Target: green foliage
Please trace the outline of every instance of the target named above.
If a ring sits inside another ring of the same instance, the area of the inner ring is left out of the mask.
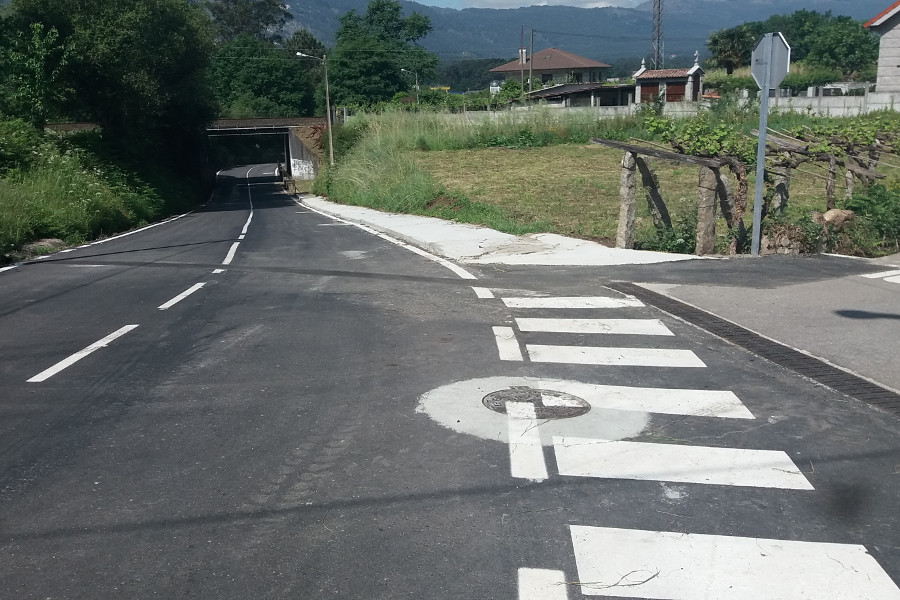
[[[811,44],[807,60],[811,64],[826,69],[840,71],[846,79],[853,77],[876,62],[878,58],[879,42],[878,37],[872,32],[862,27],[862,23],[846,17],[837,17],[818,30]]]
[[[523,92],[521,82],[511,78],[505,80],[502,85],[496,99],[502,105],[508,104],[521,98]]]
[[[755,145],[752,140],[742,135],[732,124],[714,121],[708,113],[702,113],[695,118],[673,121],[671,125],[661,129],[661,133],[664,140],[669,142],[677,150],[685,154],[704,157],[731,156],[739,159],[747,164],[755,164]]]
[[[720,30],[713,32],[706,43],[716,65],[726,69],[727,74],[731,75],[735,69],[749,63],[751,53],[758,37],[751,26],[744,24],[733,28]]]
[[[420,84],[433,78],[436,73],[438,58],[415,43],[431,31],[431,25],[428,18],[416,13],[403,18],[401,4],[396,0],[371,0],[364,15],[360,15],[353,10],[340,17],[340,26],[336,34],[337,42],[333,57],[329,61],[332,77],[332,94],[335,104],[369,107],[392,99],[395,93],[405,87],[402,70],[417,74]]]
[[[307,63],[276,49],[271,43],[242,34],[219,50],[213,61],[211,72],[222,116],[232,118],[312,116],[315,106],[314,89],[310,80]]]
[[[46,31],[42,23],[32,23],[27,32],[20,30],[11,50],[7,54],[8,63],[7,68],[11,76],[12,87],[10,96],[11,110],[39,128],[43,127],[64,96],[63,92],[56,83],[67,60],[67,50],[58,43],[59,33],[54,27]]]
[[[230,42],[243,35],[248,35],[259,40],[275,41],[281,39],[280,33],[286,23],[294,17],[280,0],[206,0],[204,4],[216,25],[219,39],[224,42]]]
[[[488,71],[493,68],[509,62],[509,59],[494,58],[490,59],[469,59],[449,61],[441,63],[437,77],[440,84],[449,86],[455,90],[480,90],[488,88],[490,83],[498,77]]]
[[[684,215],[675,219],[671,228],[661,227],[642,232],[635,241],[635,249],[650,250],[686,254],[693,254],[696,249],[696,235],[697,217],[694,212],[689,212]]]
[[[900,188],[880,185],[874,185],[864,192],[855,194],[852,199],[845,201],[845,208],[852,210],[878,238],[877,246],[885,252],[897,252],[900,248],[900,203]]]
[[[38,155],[40,149],[44,142],[40,132],[31,125],[20,119],[0,120],[0,178],[7,171],[14,169],[23,169],[29,167]]]

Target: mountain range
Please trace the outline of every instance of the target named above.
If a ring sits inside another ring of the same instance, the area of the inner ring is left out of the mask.
[[[556,47],[593,59],[607,62],[649,55],[652,26],[652,0],[633,7],[579,8],[564,6],[533,6],[515,9],[453,9],[433,7],[406,0],[400,0],[405,14],[417,12],[430,18],[434,30],[420,42],[427,49],[445,60],[467,58],[516,57],[524,34],[525,47],[529,47],[532,28],[535,50]],[[666,62],[685,64],[696,50],[706,54],[705,42],[711,32],[746,22],[764,20],[773,14],[787,14],[803,9],[848,16],[861,20],[871,19],[890,4],[888,0],[663,0],[663,27]],[[319,39],[328,45],[333,45],[340,16],[353,9],[364,14],[369,0],[294,0],[288,6],[294,17],[291,27],[308,29]]]

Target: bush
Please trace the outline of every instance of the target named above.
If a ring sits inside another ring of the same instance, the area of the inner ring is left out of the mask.
[[[845,202],[845,208],[852,210],[865,224],[878,239],[877,248],[884,252],[897,252],[900,246],[900,188],[896,187],[889,188],[883,185],[874,185],[864,192],[855,194],[852,198]]]
[[[671,228],[661,227],[654,229],[651,236],[644,235],[635,241],[635,249],[688,254],[693,254],[696,249],[696,237],[697,215],[689,212],[687,215],[677,218]]]
[[[43,138],[40,132],[31,125],[20,119],[0,120],[0,176],[5,171],[12,169],[26,168],[34,162],[43,143]]]

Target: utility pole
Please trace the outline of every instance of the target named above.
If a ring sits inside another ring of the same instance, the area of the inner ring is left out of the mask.
[[[653,0],[653,6],[652,10],[653,18],[653,30],[651,40],[651,69],[660,69],[664,68],[663,49],[663,24],[662,19],[663,5],[663,0]]]
[[[533,92],[533,63],[534,41],[534,30],[532,27],[531,32],[530,52],[529,71],[529,92]]]

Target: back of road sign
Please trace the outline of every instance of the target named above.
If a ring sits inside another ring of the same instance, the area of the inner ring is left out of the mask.
[[[758,41],[752,53],[751,62],[751,73],[758,86],[763,90],[777,88],[789,72],[791,48],[780,32],[766,34]]]

